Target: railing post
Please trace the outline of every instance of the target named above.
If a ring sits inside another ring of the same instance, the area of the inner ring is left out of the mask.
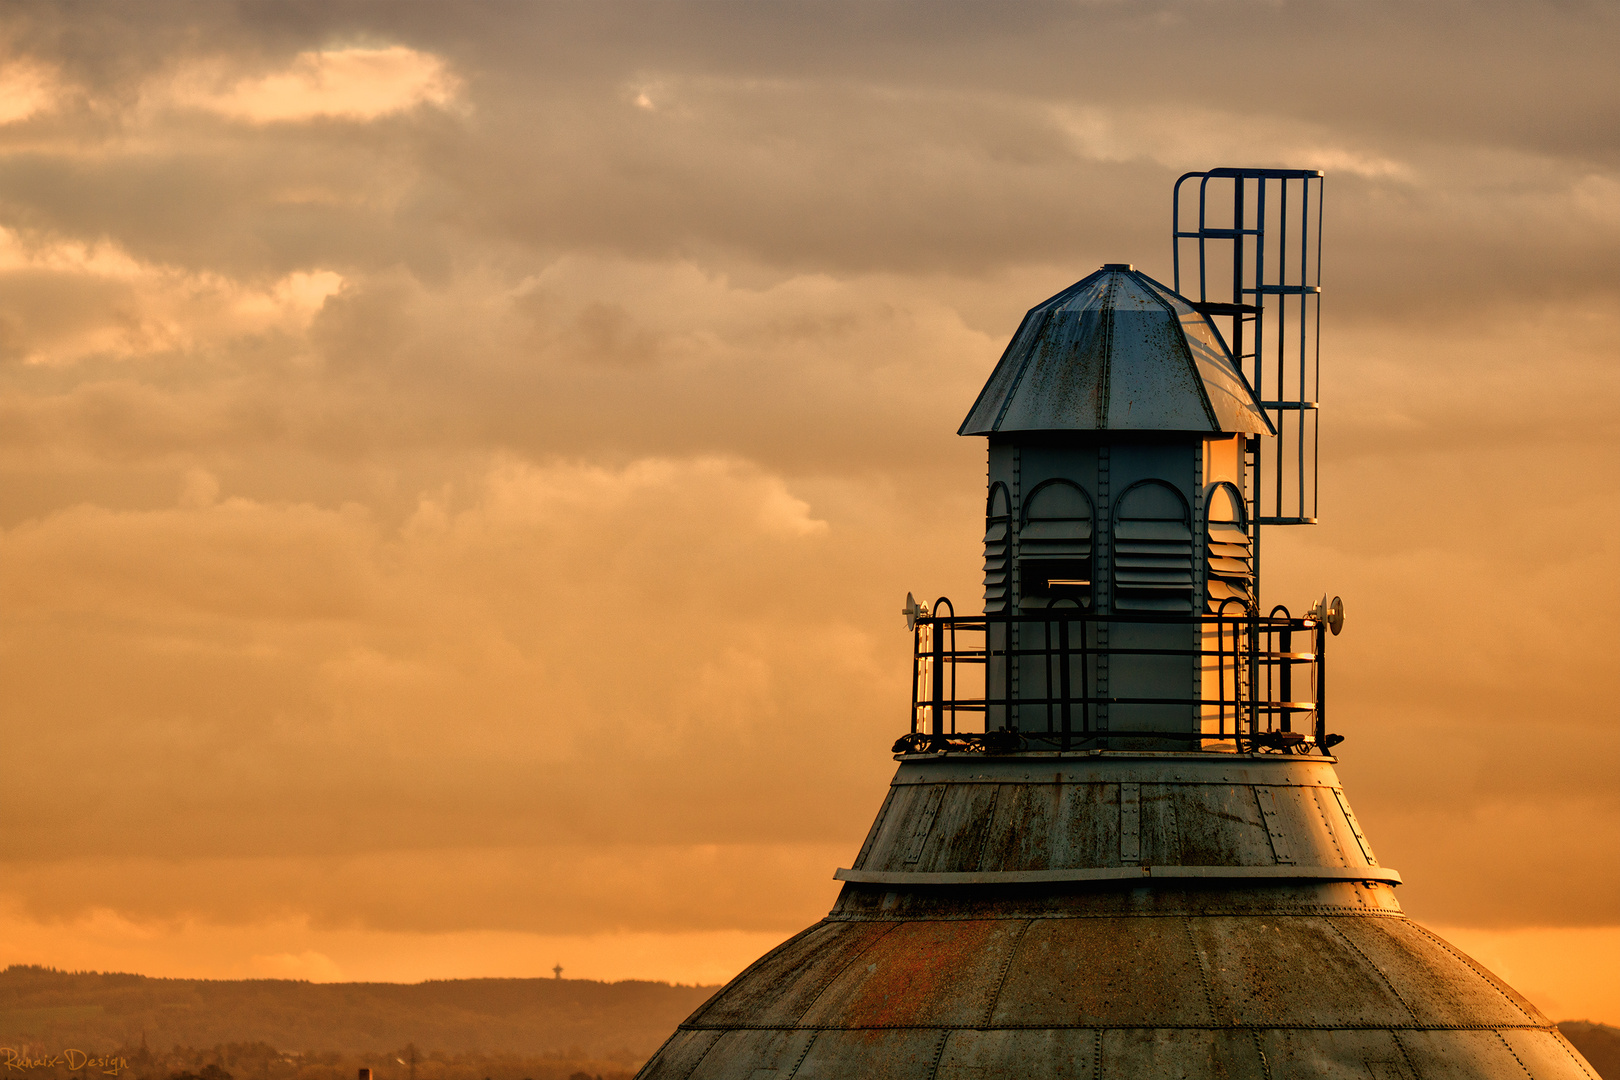
[[[1060,676],[1060,687],[1061,749],[1065,751],[1070,750],[1071,728],[1071,685],[1069,639],[1069,620],[1063,619],[1058,624]]]
[[[944,686],[943,651],[944,638],[939,618],[932,620],[931,634],[933,669],[932,674],[932,714],[931,734],[934,738],[935,746],[943,739]]]
[[[1292,712],[1286,705],[1293,700],[1292,689],[1292,659],[1286,655],[1279,655],[1280,671],[1279,679],[1280,689],[1280,729],[1285,732],[1291,731],[1291,720]],[[1289,654],[1292,650],[1291,642],[1292,636],[1291,623],[1286,623],[1278,635],[1280,643],[1278,650],[1279,654]]]
[[[1092,730],[1090,716],[1090,688],[1089,669],[1090,663],[1087,628],[1089,620],[1082,614],[1080,625],[1081,642],[1080,647],[1082,714],[1082,733],[1088,738]]]
[[[1326,740],[1325,703],[1325,648],[1326,628],[1324,622],[1318,621],[1315,636],[1316,702],[1316,740],[1319,750],[1323,753],[1327,753]]]
[[[1259,637],[1258,610],[1250,612],[1249,619],[1248,636],[1249,733],[1251,740],[1259,734],[1259,716],[1258,712],[1259,694]]]
[[[911,692],[911,733],[915,735],[917,731],[918,709],[918,688],[920,680],[920,668],[922,661],[920,642],[922,628],[919,624],[913,627],[914,640],[913,657],[913,674]]]

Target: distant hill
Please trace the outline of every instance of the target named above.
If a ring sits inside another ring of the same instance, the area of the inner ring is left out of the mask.
[[[1620,1029],[1609,1025],[1584,1021],[1561,1021],[1558,1025],[1560,1031],[1581,1053],[1605,1080],[1620,1080]]]
[[[686,1016],[718,988],[637,981],[611,983],[557,979],[481,979],[430,981],[416,984],[354,983],[315,984],[288,980],[225,981],[153,978],[133,974],[72,973],[37,967],[12,966],[0,972],[0,1046],[73,1047],[93,1051],[146,1044],[155,1050],[178,1046],[207,1048],[222,1044],[262,1043],[283,1052],[334,1051],[353,1053],[393,1051],[412,1043],[424,1052],[649,1056]]]
[[[134,1076],[168,1077],[172,1072],[201,1070],[208,1061],[224,1064],[241,1080],[349,1080],[356,1064],[376,1067],[381,1080],[406,1080],[408,1073],[396,1056],[412,1044],[423,1054],[419,1080],[537,1080],[574,1075],[626,1076],[718,987],[629,981],[615,983],[549,979],[478,979],[432,981],[415,984],[363,983],[316,984],[285,980],[222,981],[151,978],[132,974],[72,973],[15,965],[0,972],[0,1046],[26,1054],[58,1054],[71,1047],[95,1054],[150,1046],[152,1057],[131,1070]],[[1620,1080],[1620,1028],[1583,1021],[1563,1021],[1558,1027],[1605,1080]],[[64,1069],[35,1072],[37,1080],[70,1076]],[[576,1074],[574,1060],[599,1059]]]

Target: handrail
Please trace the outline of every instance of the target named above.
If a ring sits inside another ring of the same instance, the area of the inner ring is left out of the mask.
[[[1097,613],[1078,608],[1050,608],[1037,612],[957,616],[949,599],[941,596],[915,626],[911,730],[895,749],[1005,749],[1044,743],[1061,748],[1140,748],[1158,742],[1208,749],[1267,750],[1323,753],[1340,739],[1324,727],[1325,627],[1312,617],[1296,618],[1280,605],[1264,616],[1233,600],[1213,614]],[[983,715],[983,731],[959,731],[958,713]],[[1295,634],[1309,635],[1310,651],[1295,649]]]

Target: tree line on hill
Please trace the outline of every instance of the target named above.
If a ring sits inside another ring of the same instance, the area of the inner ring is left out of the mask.
[[[368,983],[320,984],[288,980],[210,980],[160,979],[128,974],[62,972],[40,967],[11,966],[0,972],[0,1045],[28,1057],[74,1049],[96,1054],[147,1047],[275,1047],[297,1052],[300,1068],[311,1067],[332,1047],[349,1054],[378,1056],[378,1080],[409,1080],[381,1070],[411,1045],[432,1049],[444,1057],[434,1068],[448,1068],[461,1055],[518,1055],[529,1061],[560,1055],[603,1062],[643,1060],[716,988],[640,981],[611,983],[555,979],[472,979],[403,984]],[[236,1071],[235,1080],[261,1080],[282,1053],[262,1050],[256,1076]],[[439,1072],[419,1073],[418,1080],[439,1080]],[[441,1080],[464,1080],[452,1069]],[[350,1072],[331,1080],[355,1080]]]
[[[473,979],[404,984],[316,984],[286,980],[181,980],[12,966],[0,972],[0,1070],[23,1080],[99,1080],[105,1076],[143,1080],[357,1080],[359,1068],[371,1069],[374,1080],[628,1080],[664,1039],[717,988],[646,982],[607,983],[553,979]],[[1620,1029],[1602,1024],[1566,1020],[1558,1027],[1606,1080],[1620,1080]]]

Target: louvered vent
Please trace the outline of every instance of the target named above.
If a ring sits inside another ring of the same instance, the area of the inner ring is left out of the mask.
[[[1234,613],[1237,605],[1226,601],[1241,601],[1244,611],[1253,605],[1253,569],[1252,554],[1241,493],[1230,483],[1221,483],[1212,490],[1208,503],[1207,567],[1206,590],[1208,611]]]
[[[1005,484],[997,483],[992,486],[987,505],[984,544],[984,612],[989,613],[1005,612],[1008,608],[1010,584],[1010,502]]]
[[[1121,612],[1191,612],[1194,586],[1191,533],[1187,508],[1181,496],[1168,484],[1150,480],[1130,488],[1120,500],[1114,531],[1114,609]]]
[[[1029,497],[1019,535],[1019,563],[1021,599],[1027,607],[1042,607],[1065,598],[1088,607],[1092,602],[1092,547],[1093,517],[1091,500],[1081,488],[1068,480],[1050,480],[1038,486]]]

